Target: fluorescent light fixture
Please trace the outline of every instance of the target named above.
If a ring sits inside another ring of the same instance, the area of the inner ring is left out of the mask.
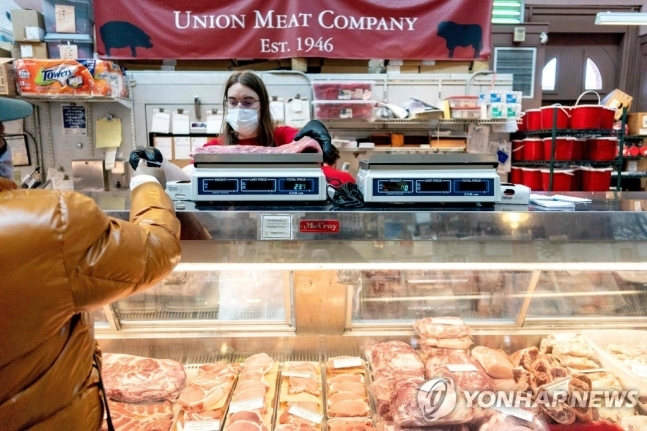
[[[600,12],[596,14],[595,25],[647,25],[647,13],[635,12]]]

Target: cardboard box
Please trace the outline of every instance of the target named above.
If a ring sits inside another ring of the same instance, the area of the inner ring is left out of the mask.
[[[19,9],[15,9],[10,11],[13,30],[14,41],[18,42],[27,41],[42,41],[45,34],[45,27],[44,16],[40,12],[33,10]]]
[[[412,74],[411,73],[419,74],[419,67],[417,66],[395,66],[387,65],[386,68],[386,72],[389,73]]]
[[[626,108],[628,111],[631,106],[632,101],[633,97],[629,95],[618,89],[615,89],[602,99],[601,103],[606,106],[612,107],[617,109],[615,115],[615,119],[618,120],[622,117],[622,108]]]
[[[470,73],[471,62],[467,61],[436,61],[436,64],[432,65],[423,65],[419,67],[419,73]]]
[[[20,57],[22,59],[48,59],[48,47],[46,43],[32,43],[22,42],[19,43]]]
[[[627,115],[628,135],[647,135],[647,112],[639,112],[637,113],[632,113]]]
[[[368,73],[368,66],[329,66],[324,64],[321,68],[321,73]]]
[[[12,62],[14,60],[11,58],[0,58],[0,96],[8,96],[13,97],[17,95],[16,88],[15,77],[15,73]]]

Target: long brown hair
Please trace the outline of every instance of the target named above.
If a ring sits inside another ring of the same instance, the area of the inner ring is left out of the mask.
[[[259,96],[260,108],[258,112],[259,126],[259,131],[258,138],[262,145],[271,147],[275,146],[273,128],[270,110],[270,106],[269,97],[265,86],[261,79],[254,73],[250,71],[238,71],[231,74],[224,89],[223,104],[225,111],[225,119],[227,114],[227,99],[228,89],[236,83],[240,83],[256,92]],[[239,140],[236,133],[226,120],[223,122],[222,133],[224,145],[237,145]]]

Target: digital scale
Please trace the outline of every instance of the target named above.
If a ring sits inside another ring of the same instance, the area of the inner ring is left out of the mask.
[[[189,181],[167,181],[166,191],[173,200],[208,201],[325,201],[327,184],[322,169],[322,153],[297,153],[265,154],[253,153],[251,154],[195,154],[194,159],[195,172]]]
[[[500,179],[496,170],[498,163],[496,155],[463,154],[373,154],[368,159],[360,161],[357,177],[357,184],[364,196],[364,201],[371,203],[441,203],[461,202],[488,203],[499,202],[501,197]]]

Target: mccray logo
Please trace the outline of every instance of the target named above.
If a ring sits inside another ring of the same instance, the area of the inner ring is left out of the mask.
[[[35,84],[43,86],[59,82],[61,86],[68,86],[77,87],[82,85],[82,79],[74,79],[75,74],[79,68],[79,66],[67,64],[61,64],[47,68],[41,67],[35,79]]]
[[[446,378],[434,378],[423,383],[418,390],[417,395],[417,399],[418,405],[425,418],[430,421],[435,421],[448,415],[454,410],[457,402],[457,394],[453,380]]]

